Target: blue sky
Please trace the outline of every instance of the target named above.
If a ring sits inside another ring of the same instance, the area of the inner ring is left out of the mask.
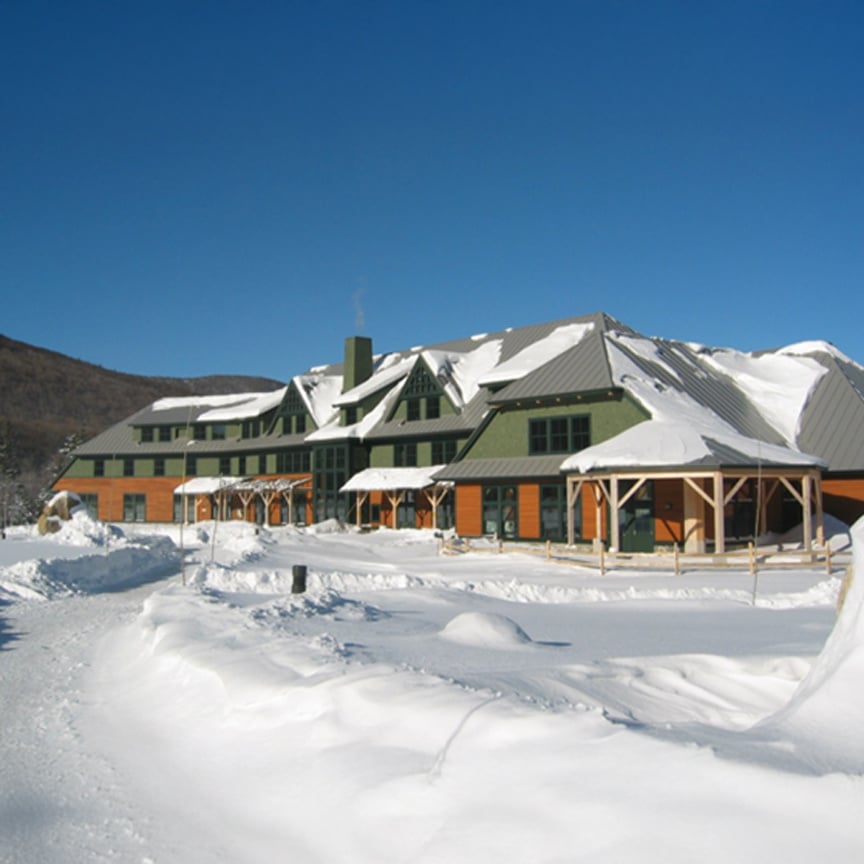
[[[383,2],[52,2],[0,0],[0,333],[121,371],[152,375],[255,374],[284,380],[315,364],[340,360],[346,335],[368,335],[379,352],[603,310],[645,334],[749,350],[823,338],[864,364],[864,4],[857,2],[616,2]]]

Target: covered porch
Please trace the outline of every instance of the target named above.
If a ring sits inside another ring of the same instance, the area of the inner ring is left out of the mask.
[[[823,460],[782,445],[759,440],[739,433],[717,419],[717,425],[709,427],[677,420],[647,420],[614,437],[567,457],[560,467],[566,478],[568,542],[573,543],[576,535],[576,501],[587,491],[582,510],[583,515],[592,508],[593,536],[596,545],[607,541],[610,551],[650,551],[621,549],[626,531],[633,531],[655,544],[659,533],[662,541],[692,553],[708,552],[709,543],[717,555],[726,552],[731,528],[736,528],[733,538],[749,537],[753,543],[768,532],[787,530],[798,509],[805,552],[824,543],[822,478]]]
[[[174,494],[180,496],[182,504],[182,521],[190,522],[211,518],[220,521],[227,521],[233,518],[257,522],[258,502],[260,502],[261,523],[269,525],[280,524],[282,520],[273,518],[274,513],[284,502],[287,509],[287,524],[295,524],[297,515],[297,493],[311,491],[312,475],[298,478],[201,477],[189,479],[175,489]],[[190,502],[192,512],[190,517]]]
[[[672,526],[669,538],[685,552],[696,553],[707,552],[710,544],[716,554],[727,552],[727,522],[728,510],[746,485],[752,499],[754,540],[774,529],[768,514],[784,489],[800,509],[803,547],[806,552],[824,544],[824,525],[821,469],[814,467],[778,467],[753,466],[703,470],[691,469],[663,470],[641,469],[593,471],[566,476],[568,531],[568,545],[576,541],[577,503],[581,501],[583,509],[593,507],[593,520],[584,520],[589,524],[593,523],[593,536],[581,536],[581,540],[594,540],[595,546],[608,541],[609,548],[618,551],[622,549],[622,530],[633,521],[651,519],[651,538],[656,538],[658,521]],[[654,495],[645,495],[648,484],[669,481],[678,488],[678,496],[667,496],[666,510],[658,512]],[[640,511],[640,496],[644,504]]]
[[[438,515],[440,506],[453,487],[451,482],[437,481],[434,476],[446,466],[437,465],[426,467],[370,468],[358,472],[341,487],[340,492],[353,492],[356,497],[355,503],[356,525],[360,528],[363,524],[363,508],[373,493],[379,493],[387,504],[390,511],[390,527],[395,529],[399,527],[398,522],[399,509],[410,493],[423,492],[430,506],[432,517],[432,529],[438,529]]]

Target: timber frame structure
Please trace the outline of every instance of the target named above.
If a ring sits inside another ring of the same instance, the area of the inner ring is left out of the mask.
[[[824,546],[824,520],[821,470],[817,468],[784,468],[759,466],[752,468],[721,468],[714,470],[679,470],[673,471],[627,470],[611,472],[593,472],[567,476],[568,544],[574,545],[576,505],[580,494],[586,487],[591,491],[595,514],[595,538],[584,538],[602,542],[601,527],[605,521],[608,525],[609,548],[617,551],[621,545],[619,518],[603,518],[603,506],[608,507],[609,514],[619,514],[626,503],[637,495],[647,482],[664,480],[679,481],[683,484],[683,552],[707,552],[707,539],[713,534],[713,551],[718,554],[726,552],[725,509],[747,481],[755,481],[758,501],[754,536],[765,533],[768,527],[767,514],[769,504],[779,489],[784,488],[801,507],[803,543],[805,551],[811,551],[814,544]],[[705,519],[710,509],[711,519]]]

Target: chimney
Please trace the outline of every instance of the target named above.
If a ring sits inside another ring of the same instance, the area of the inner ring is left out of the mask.
[[[372,376],[372,341],[369,337],[356,336],[345,338],[344,361],[343,393],[352,389]]]

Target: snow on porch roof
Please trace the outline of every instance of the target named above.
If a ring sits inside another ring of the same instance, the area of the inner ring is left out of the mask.
[[[373,491],[384,491],[408,489],[421,489],[435,484],[435,475],[446,466],[444,465],[423,467],[377,468],[368,468],[355,475],[340,488],[341,492],[360,491],[364,492]]]
[[[753,466],[758,465],[824,467],[824,461],[816,457],[780,446],[754,440],[724,428],[719,424],[714,428],[699,429],[685,423],[649,420],[628,429],[611,439],[578,452],[565,459],[561,466],[561,471],[583,473],[612,468],[631,468],[654,469],[660,468]]]
[[[248,480],[248,477],[242,477],[223,476],[219,477],[200,477],[192,478],[177,486],[174,490],[174,494],[187,495],[201,495],[212,494],[228,488],[238,483]]]

